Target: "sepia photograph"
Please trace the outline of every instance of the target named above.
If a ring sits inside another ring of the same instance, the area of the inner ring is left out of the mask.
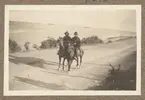
[[[5,5],[5,31],[4,76],[4,95],[16,96],[27,95],[140,95],[141,93],[141,5],[69,5]]]

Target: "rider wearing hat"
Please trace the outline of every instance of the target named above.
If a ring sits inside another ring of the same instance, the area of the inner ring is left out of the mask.
[[[70,36],[69,35],[68,31],[67,30],[64,34],[66,35],[63,37],[63,43],[65,51],[67,50],[69,43],[71,43],[71,39],[72,40]]]
[[[75,56],[76,54],[76,50],[79,49],[80,51],[81,41],[79,37],[78,38],[78,33],[76,32],[74,32],[74,37],[72,38],[72,42],[74,46],[75,50]]]

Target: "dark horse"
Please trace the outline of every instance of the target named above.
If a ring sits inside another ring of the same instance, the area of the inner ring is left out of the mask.
[[[71,42],[68,46],[67,52],[64,51],[63,40],[62,36],[61,38],[60,36],[57,41],[59,45],[59,49],[58,53],[59,57],[59,65],[58,70],[60,68],[61,64],[61,60],[63,57],[63,71],[64,69],[64,64],[66,59],[67,59],[68,67],[68,71],[70,71],[71,65],[74,59],[75,60],[77,61],[77,67],[80,66],[81,65],[82,61],[82,59],[84,52],[81,48],[80,51],[78,48],[76,51],[77,51],[75,57],[74,56],[74,50],[75,50],[73,44]],[[80,59],[80,65],[79,64],[79,57]]]

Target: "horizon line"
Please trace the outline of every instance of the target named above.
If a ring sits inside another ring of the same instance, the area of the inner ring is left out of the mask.
[[[94,29],[107,30],[115,31],[126,32],[136,33],[136,31],[132,31],[124,30],[114,29],[100,28],[87,26],[76,25],[74,26],[79,26],[84,28],[88,28],[89,30],[89,28]],[[49,25],[62,25],[73,26],[73,23],[72,25],[68,24],[60,24],[46,23],[35,22],[25,21],[19,21],[13,20],[9,20],[9,22],[15,22],[28,23],[36,24]],[[128,34],[130,33],[125,33]]]

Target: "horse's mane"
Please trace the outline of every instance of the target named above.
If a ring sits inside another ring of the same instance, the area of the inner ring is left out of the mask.
[[[58,43],[60,47],[63,47],[63,37],[59,37],[57,40],[57,44]]]

